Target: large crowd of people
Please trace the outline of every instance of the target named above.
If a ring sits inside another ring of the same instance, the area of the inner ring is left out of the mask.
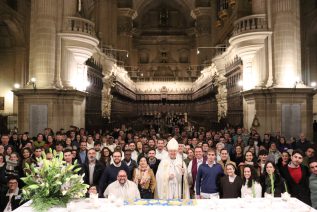
[[[55,133],[49,127],[35,137],[29,137],[28,133],[13,133],[1,135],[0,150],[0,211],[11,211],[20,205],[22,183],[21,178],[28,172],[26,164],[39,166],[37,158],[44,157],[50,159],[54,156],[49,149],[54,149],[58,153],[62,152],[66,164],[72,164],[77,160],[81,173],[85,173],[84,182],[90,186],[87,194],[92,193],[97,194],[101,197],[108,197],[112,195],[124,199],[142,198],[146,199],[157,198],[164,199],[183,198],[257,198],[269,196],[280,197],[285,192],[317,209],[317,161],[315,157],[316,145],[307,140],[304,134],[300,134],[298,139],[294,138],[287,139],[278,132],[272,133],[266,133],[262,136],[254,129],[249,130],[242,128],[227,128],[219,131],[200,129],[174,127],[172,134],[160,134],[153,129],[146,129],[138,132],[124,126],[116,128],[111,131],[101,131],[90,133],[84,129],[71,126],[68,131],[61,130]]]

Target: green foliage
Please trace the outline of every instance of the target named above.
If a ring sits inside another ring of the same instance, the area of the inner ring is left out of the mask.
[[[46,211],[50,208],[56,206],[66,206],[67,202],[71,199],[83,197],[87,191],[88,185],[84,184],[83,179],[83,175],[79,175],[80,168],[76,168],[77,166],[77,161],[75,161],[74,165],[66,164],[63,160],[63,153],[57,154],[55,150],[53,152],[53,160],[47,160],[44,154],[40,159],[37,159],[38,168],[34,164],[30,165],[26,164],[26,169],[30,171],[26,173],[26,177],[22,178],[22,179],[26,185],[22,188],[23,198],[24,200],[31,199],[32,201],[32,206],[35,211]]]

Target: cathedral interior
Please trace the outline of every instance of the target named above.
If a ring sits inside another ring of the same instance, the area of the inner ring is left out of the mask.
[[[188,124],[210,128],[219,128],[226,124],[248,128],[256,128],[260,133],[280,131],[286,136],[298,135],[301,131],[311,138],[313,120],[317,118],[317,97],[316,92],[317,70],[317,0],[311,0],[51,0],[0,0],[0,130],[17,128],[22,132],[27,131],[33,135],[47,127],[57,130],[72,125],[94,129],[117,126],[127,124],[136,128],[152,127],[163,131],[168,129],[176,121],[182,121]]]

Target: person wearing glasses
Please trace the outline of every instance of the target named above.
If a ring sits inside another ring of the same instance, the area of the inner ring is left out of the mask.
[[[140,199],[140,193],[136,184],[133,182],[129,180],[128,181],[127,173],[125,170],[121,170],[118,172],[117,179],[117,180],[111,183],[107,188],[104,193],[104,197],[108,197],[112,195],[118,198],[125,200],[131,200]]]
[[[0,211],[7,212],[12,211],[19,207],[20,205],[24,204],[25,201],[21,201],[22,199],[22,195],[21,197],[22,190],[19,189],[18,184],[18,178],[14,176],[10,176],[9,178],[8,176],[8,184],[7,182],[8,189],[6,190],[1,191],[0,198]]]
[[[117,177],[120,170],[124,170],[127,173],[128,179],[132,179],[131,175],[130,177],[129,174],[129,169],[126,164],[121,161],[122,156],[121,151],[115,151],[112,156],[113,156],[113,163],[109,166],[105,168],[100,179],[99,184],[99,193],[100,197],[104,197],[102,196],[106,188],[112,183],[117,180]]]

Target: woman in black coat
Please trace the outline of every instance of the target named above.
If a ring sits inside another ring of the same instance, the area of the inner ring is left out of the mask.
[[[272,161],[267,161],[264,167],[264,173],[262,174],[260,182],[262,187],[262,195],[265,196],[265,193],[272,195],[273,192],[274,196],[275,197],[281,197],[281,194],[285,192],[285,187],[286,185],[284,180],[279,173],[279,172],[275,164],[276,163],[270,162]]]

